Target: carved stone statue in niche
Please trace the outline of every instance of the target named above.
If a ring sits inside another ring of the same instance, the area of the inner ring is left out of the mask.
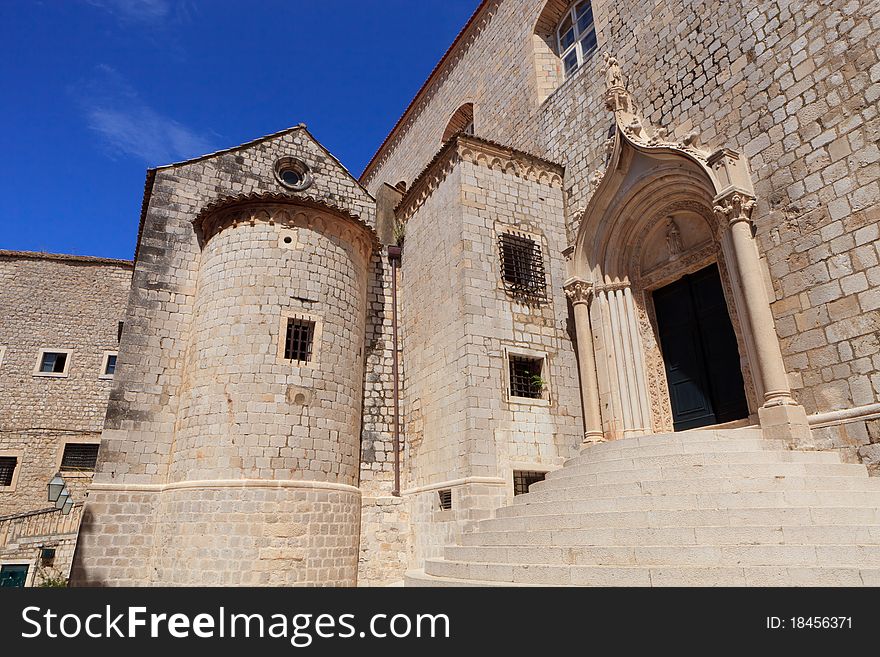
[[[667,230],[666,239],[667,250],[669,255],[669,259],[672,260],[677,259],[683,250],[683,245],[680,231],[673,217],[669,216],[668,219],[669,222]]]

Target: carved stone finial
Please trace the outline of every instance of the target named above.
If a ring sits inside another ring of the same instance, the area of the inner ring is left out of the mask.
[[[593,295],[593,284],[580,278],[571,278],[564,285],[564,290],[567,297],[573,305],[584,303],[589,304]]]
[[[604,65],[605,64],[603,71],[606,76],[606,89],[608,90],[624,88],[622,72],[617,59],[607,52],[603,54]]]
[[[754,198],[746,196],[736,192],[729,197],[723,200],[713,208],[717,219],[721,222],[722,228],[733,225],[739,222],[748,222],[751,226],[751,214],[756,202]]]
[[[592,193],[597,189],[602,180],[604,176],[604,171],[597,169],[590,175],[589,182],[589,192]]]

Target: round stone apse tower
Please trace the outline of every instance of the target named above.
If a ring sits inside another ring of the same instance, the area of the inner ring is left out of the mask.
[[[264,197],[224,203],[205,210],[195,222],[202,248],[189,346],[185,359],[176,431],[169,458],[168,481],[159,501],[153,558],[153,580],[164,585],[356,585],[360,518],[358,479],[368,265],[373,244],[372,232],[356,218],[326,207]]]

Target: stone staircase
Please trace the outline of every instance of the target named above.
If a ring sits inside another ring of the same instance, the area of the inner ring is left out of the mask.
[[[514,586],[537,585],[631,586],[880,586],[880,478],[869,478],[865,466],[841,463],[837,452],[788,451],[782,443],[764,439],[759,428],[692,431],[632,438],[589,446],[508,506],[498,509],[495,518],[480,521],[473,532],[462,535],[462,544],[446,547],[443,559],[426,560],[424,570],[407,572],[407,586]]]

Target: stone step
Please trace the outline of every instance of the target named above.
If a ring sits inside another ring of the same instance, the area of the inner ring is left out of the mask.
[[[445,549],[445,561],[457,562],[507,564],[657,566],[715,566],[722,564],[729,566],[818,566],[832,564],[880,567],[880,545],[834,545],[762,545],[720,544],[716,545],[666,545],[554,547],[540,546],[450,546]]]
[[[555,500],[596,499],[608,497],[625,497],[639,495],[671,495],[687,493],[724,493],[791,490],[818,491],[846,491],[861,492],[880,491],[880,478],[830,477],[745,477],[734,479],[723,477],[695,477],[686,479],[638,481],[626,483],[597,485],[581,485],[578,478],[563,478],[533,483],[528,493],[513,498],[513,505]]]
[[[799,545],[804,544],[862,544],[869,545],[880,544],[880,525],[821,525],[817,526],[716,526],[649,528],[605,528],[516,531],[497,531],[474,533],[466,533],[461,536],[461,544],[467,546],[542,546],[559,547],[612,545],[620,546],[665,545],[771,544]]]
[[[880,508],[868,506],[850,506],[846,507],[786,507],[715,509],[700,509],[570,513],[488,518],[475,523],[475,531],[511,531],[610,528],[650,528],[728,526],[793,526],[838,525],[880,525]]]
[[[584,450],[577,456],[566,461],[564,466],[629,458],[651,458],[661,456],[712,453],[779,451],[789,451],[783,441],[751,438],[746,439],[703,441],[667,441],[661,444],[644,446],[626,446],[613,443],[607,443],[610,447],[603,449],[604,445]]]
[[[613,586],[848,586],[880,586],[880,569],[857,567],[781,567],[777,566],[749,567],[641,567],[571,566],[553,567],[543,566],[512,568],[495,571],[496,579],[486,579],[480,575],[487,570],[484,564],[476,564],[471,577],[453,577],[428,574],[426,570],[406,572],[406,585],[438,587],[453,586],[521,586],[552,585]]]
[[[763,507],[846,507],[856,502],[861,505],[880,507],[880,490],[855,493],[848,491],[800,491],[796,490],[731,493],[705,493],[666,495],[644,495],[587,499],[575,499],[527,502],[499,508],[496,512],[496,518],[559,513],[582,513],[653,510],[670,510],[733,509]]]
[[[835,452],[771,451],[701,453],[695,454],[675,454],[652,457],[635,457],[586,462],[566,466],[561,469],[548,473],[546,479],[550,480],[561,477],[627,470],[643,470],[653,468],[695,467],[712,465],[785,464],[808,464],[841,465],[839,455]]]
[[[581,448],[581,453],[592,451],[598,453],[608,450],[624,448],[649,447],[672,444],[678,445],[688,443],[723,443],[734,440],[755,439],[764,440],[763,433],[760,428],[745,428],[730,430],[697,430],[648,435],[626,438],[604,442],[588,444]]]
[[[656,480],[681,480],[696,477],[726,477],[736,479],[743,477],[782,476],[807,476],[832,477],[841,476],[868,479],[868,473],[865,465],[844,463],[746,463],[698,464],[686,466],[646,467],[641,469],[603,470],[595,472],[580,472],[576,470],[588,466],[575,466],[548,473],[547,482],[565,479],[580,479],[579,484],[588,485],[594,484],[598,485]],[[597,463],[589,467],[597,469]],[[566,486],[574,484],[567,482]]]

